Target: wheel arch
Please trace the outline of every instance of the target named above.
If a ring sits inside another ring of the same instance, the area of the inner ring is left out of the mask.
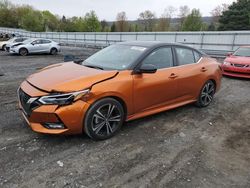
[[[109,97],[104,97],[107,98],[112,98],[118,101],[122,106],[124,111],[125,117],[126,120],[127,114],[127,106],[124,100],[121,98],[117,96],[111,96]]]
[[[51,46],[50,53],[54,48],[58,53],[58,49],[57,48],[53,46],[52,48]]]
[[[215,87],[215,90],[217,90],[217,84],[215,79],[208,79],[210,80],[214,83]]]
[[[8,44],[3,44],[1,48],[3,49],[1,50],[4,50],[6,45]]]
[[[27,50],[27,51],[29,54],[29,50],[25,47],[20,47],[18,51],[19,54],[20,52],[20,50],[23,49]]]
[[[109,94],[111,95],[106,95],[99,97],[92,101],[91,102],[87,110],[98,101],[103,100],[101,99],[111,98],[117,100],[122,106],[124,111],[125,117],[127,117],[128,109],[127,105],[124,99],[122,99],[122,97],[115,95]]]
[[[113,99],[120,103],[122,105],[124,112],[124,121],[126,121],[127,117],[127,106],[124,100],[120,97],[114,95],[110,95],[108,96],[104,96],[97,99],[90,104],[89,105],[85,112],[84,116],[83,117],[82,123],[83,125],[82,130],[83,134],[84,132],[89,136],[92,138],[89,133],[87,129],[86,130],[86,126],[85,123],[87,114],[91,107],[97,102],[104,99]]]

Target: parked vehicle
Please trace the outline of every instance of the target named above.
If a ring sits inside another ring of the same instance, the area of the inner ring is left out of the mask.
[[[28,39],[29,38],[21,37],[19,38],[13,38],[8,41],[7,42],[5,45],[4,47],[3,45],[3,49],[8,52],[10,51],[10,47],[16,44],[20,44],[19,43],[24,41]]]
[[[224,61],[223,65],[222,66],[223,71],[223,75],[235,77],[248,78],[250,78],[250,46],[245,46],[238,48],[234,53],[228,54],[228,56]]]
[[[0,41],[6,41],[10,39],[11,38],[12,38],[10,34],[6,33],[0,33]],[[1,48],[0,47],[0,49],[1,49]]]
[[[14,45],[11,46],[9,52],[13,54],[19,54],[23,56],[25,56],[29,54],[40,53],[46,53],[54,55],[58,53],[60,51],[60,47],[58,43],[48,39],[29,39],[22,42],[23,43],[18,43]]]
[[[8,40],[4,41],[0,41],[0,48],[1,50],[5,50],[6,45],[18,42],[21,42],[27,39],[28,38],[21,38],[16,37],[12,38]]]
[[[222,76],[220,65],[216,60],[193,48],[177,44],[170,44],[159,42],[126,42],[110,46],[98,52],[79,64],[71,62],[57,64],[49,66],[30,76],[22,83],[18,91],[19,99],[19,104],[25,119],[33,130],[40,133],[57,134],[76,134],[84,132],[90,137],[97,140],[101,140],[109,138],[115,135],[120,129],[124,122],[147,116],[191,103],[195,103],[199,107],[206,107],[212,102],[215,92],[219,90]]]

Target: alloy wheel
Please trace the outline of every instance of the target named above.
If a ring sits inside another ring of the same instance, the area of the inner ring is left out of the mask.
[[[203,106],[207,106],[208,105],[212,102],[215,91],[215,84],[214,86],[213,82],[207,82],[204,86],[201,93],[201,101],[203,104]]]
[[[51,55],[55,55],[57,53],[57,49],[53,48],[51,50]]]
[[[99,136],[103,136],[107,137],[111,135],[118,129],[120,124],[122,120],[122,115],[118,107],[114,104],[109,103],[101,106],[97,109],[92,118],[91,125],[92,130],[95,134]]]
[[[25,49],[21,49],[20,52],[21,57],[22,56],[26,56],[28,53],[29,52]]]

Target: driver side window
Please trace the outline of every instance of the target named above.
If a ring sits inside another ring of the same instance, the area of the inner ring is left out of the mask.
[[[173,66],[173,57],[171,47],[163,47],[155,50],[144,59],[143,64],[151,64],[153,65],[158,69],[168,68]]]
[[[31,43],[35,44],[41,44],[41,40],[36,40]]]

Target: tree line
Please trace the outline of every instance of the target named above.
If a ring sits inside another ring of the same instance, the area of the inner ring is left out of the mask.
[[[0,0],[0,27],[20,28],[31,31],[41,32],[46,31],[82,32],[135,32],[146,31],[150,32],[153,31],[200,31],[233,30],[246,30],[250,28],[250,21],[249,17],[250,7],[250,0],[238,0],[230,5],[224,4],[215,7],[211,12],[212,19],[208,22],[204,22],[199,9],[191,9],[187,6],[183,6],[176,8],[172,6],[168,6],[158,18],[155,13],[149,10],[139,13],[137,21],[129,21],[125,12],[120,12],[118,13],[114,22],[108,22],[105,20],[99,20],[95,12],[96,11],[91,11],[80,17],[75,16],[67,18],[64,16],[61,17],[52,13],[48,10],[42,11],[36,9],[28,5],[14,5],[8,0]]]

